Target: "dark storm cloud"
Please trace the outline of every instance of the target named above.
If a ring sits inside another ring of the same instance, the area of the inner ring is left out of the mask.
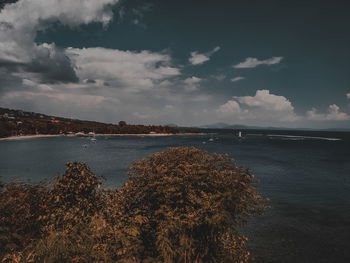
[[[19,70],[25,66],[25,63],[22,63],[10,61],[2,59],[0,59],[0,69],[4,71],[6,70],[8,73],[9,75],[11,71],[12,72],[16,72],[21,71]]]
[[[72,64],[69,58],[61,50],[57,49],[51,53],[51,51],[45,52],[40,53],[37,58],[29,63],[24,67],[25,71],[32,73],[36,73],[39,75],[41,82],[53,84],[54,83],[63,83],[78,82],[78,78],[76,74]]]
[[[13,91],[14,89],[19,90],[17,89],[22,89],[22,78],[21,78],[17,76],[13,76],[6,68],[2,68],[1,65],[1,61],[0,64],[0,96],[5,93],[9,91]]]
[[[93,22],[101,23],[105,26],[112,20],[113,14],[111,10],[111,5],[117,4],[118,0],[106,0],[102,1],[86,0],[82,2],[66,0],[53,1],[37,0],[33,1],[29,0],[21,0],[19,1],[1,1],[0,10],[0,67],[2,71],[14,76],[14,78],[20,76],[24,79],[28,79],[34,83],[42,84],[71,83],[77,83],[79,80],[75,72],[75,68],[69,57],[65,56],[65,50],[59,48],[52,42],[39,44],[35,42],[37,31],[46,29],[52,24],[56,22],[72,28]],[[10,76],[6,81],[10,81]],[[15,89],[16,85],[11,85]]]
[[[11,78],[8,75],[15,73],[35,73],[40,82],[45,83],[74,83],[79,81],[72,64],[70,59],[62,51],[58,49],[52,50],[47,50],[44,52],[39,52],[35,58],[31,61],[27,63],[23,62],[16,62],[3,59],[0,59],[0,68],[2,72],[6,72],[6,78],[8,82]],[[12,77],[16,80],[18,78]]]
[[[19,0],[2,0],[0,3],[0,10],[7,4],[9,4],[17,2]]]
[[[0,20],[0,30],[5,31],[14,29],[14,27],[11,23],[5,22],[1,22]]]

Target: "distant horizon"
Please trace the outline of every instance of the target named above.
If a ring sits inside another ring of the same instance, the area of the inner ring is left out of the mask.
[[[43,112],[52,115],[112,123],[125,119],[131,123],[160,124],[175,123],[180,126],[201,126],[221,122],[251,126],[317,129],[350,129],[350,50],[350,17],[348,13],[350,2],[306,1],[299,0],[288,3],[275,0],[240,2],[221,0],[215,2],[197,1],[124,0],[84,1],[56,0],[5,0],[0,5],[0,105],[7,108],[21,108],[26,111]]]
[[[139,123],[129,122],[125,119],[114,122],[104,122],[94,119],[86,119],[72,118],[65,116],[52,115],[42,112],[35,112],[29,111],[33,113],[45,115],[51,117],[63,118],[68,119],[83,121],[89,121],[102,123],[109,124],[116,124],[120,121],[124,121],[128,124],[133,125],[154,125],[171,126],[175,126],[179,128],[187,128],[210,129],[238,129],[240,128],[231,126],[245,126],[240,129],[262,129],[271,130],[275,129],[286,130],[303,130],[308,131],[312,130],[317,131],[343,131],[345,132],[350,131],[350,128],[339,127],[337,128],[309,128],[303,127],[295,128],[291,128],[279,126],[261,126],[247,125],[236,123],[225,123],[221,122],[215,123],[210,123],[202,125],[188,125],[190,126],[183,125],[179,125],[175,123],[167,123],[163,124],[153,123]],[[20,109],[5,108],[0,106],[0,108],[11,110],[27,112],[26,110]],[[229,127],[218,127],[224,125]],[[215,127],[213,126],[218,125]]]

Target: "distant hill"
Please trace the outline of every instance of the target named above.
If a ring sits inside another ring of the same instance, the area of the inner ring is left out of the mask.
[[[176,134],[181,132],[176,127],[149,125],[132,125],[128,124],[124,121],[121,121],[117,124],[109,124],[92,121],[88,121],[52,116],[39,113],[4,108],[0,108],[0,137],[4,137],[25,135],[46,134],[73,134],[79,132],[86,134],[90,132],[98,134],[139,134],[162,133]]]
[[[199,128],[204,128],[225,129],[262,129],[262,127],[256,126],[251,126],[235,124],[229,124],[220,122],[212,124],[200,126]],[[275,127],[274,129],[276,129]]]
[[[346,128],[327,128],[323,129],[303,128],[290,128],[286,127],[260,126],[238,125],[240,124],[229,124],[221,122],[220,122],[212,124],[199,126],[198,128],[209,129],[240,129],[244,130],[245,129],[266,130],[303,130],[310,131],[314,130],[325,131],[340,131],[345,132],[350,131],[350,129]]]

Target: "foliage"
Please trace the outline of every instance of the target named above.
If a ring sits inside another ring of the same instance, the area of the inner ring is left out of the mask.
[[[118,125],[121,126],[126,126],[127,125],[125,121],[119,121]]]
[[[0,137],[4,137],[21,135],[42,134],[59,134],[74,133],[83,131],[84,133],[93,132],[100,134],[148,134],[152,132],[161,133],[170,133],[174,134],[179,133],[179,130],[173,127],[149,125],[132,125],[128,124],[124,121],[120,121],[118,125],[113,124],[109,124],[91,121],[76,120],[65,118],[49,116],[42,114],[0,108]]]
[[[50,192],[48,208],[50,212],[49,218],[49,222],[53,224],[56,230],[65,228],[68,224],[73,226],[81,222],[89,222],[90,219],[96,212],[100,210],[101,193],[97,192],[97,188],[102,184],[102,177],[97,177],[85,163],[76,163],[68,162],[66,165],[66,169],[64,175],[56,177],[53,188]]]
[[[37,219],[46,214],[46,205],[47,189],[46,189],[40,185],[36,186],[16,184],[10,184],[1,190],[0,195],[0,246],[2,254],[17,250],[21,250],[27,246],[31,241],[33,239],[39,238],[40,234],[41,222]]]
[[[197,148],[176,147],[150,156],[132,164],[129,171],[130,177],[123,187],[117,190],[98,189],[103,181],[93,173],[85,163],[68,163],[64,174],[56,177],[52,184],[48,186],[11,184],[0,190],[0,258],[5,262],[196,262],[247,262],[249,254],[245,247],[246,238],[239,233],[239,227],[250,217],[261,213],[265,208],[263,198],[258,195],[254,177],[249,171],[238,166],[226,155],[217,154],[211,155]]]
[[[239,167],[226,155],[216,154],[210,155],[203,151],[195,148],[178,147],[152,155],[146,159],[133,163],[130,173],[132,176],[129,181],[121,190],[124,195],[128,197],[125,202],[126,210],[133,218],[140,218],[141,223],[139,230],[143,239],[146,254],[162,262],[198,262],[245,261],[248,255],[245,251],[244,244],[245,238],[238,234],[237,227],[242,225],[248,217],[264,211],[263,199],[257,194],[257,189],[253,184],[257,182],[249,171]]]

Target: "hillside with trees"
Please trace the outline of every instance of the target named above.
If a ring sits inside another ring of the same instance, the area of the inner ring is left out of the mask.
[[[15,110],[3,108],[0,108],[0,137],[42,134],[73,134],[79,132],[87,133],[92,132],[99,134],[141,134],[160,133],[175,134],[181,132],[175,127],[148,125],[132,125],[128,124],[124,121],[121,121],[117,124],[109,124],[92,121],[87,121],[81,120],[50,116],[43,114],[31,112],[27,112],[20,110]]]

